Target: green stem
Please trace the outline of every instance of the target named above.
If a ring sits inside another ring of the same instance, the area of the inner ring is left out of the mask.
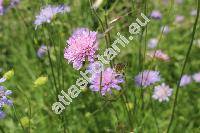
[[[171,118],[168,126],[167,133],[169,132],[174,119],[176,107],[177,103],[179,90],[180,86],[181,79],[183,75],[185,68],[187,64],[187,62],[189,58],[190,53],[193,45],[193,41],[195,36],[197,25],[199,17],[200,5],[200,0],[197,0],[198,6],[197,14],[193,28],[192,35],[192,36],[188,50],[186,56],[183,66],[179,80],[177,84],[176,92],[175,93],[175,97],[173,105]]]
[[[6,133],[5,132],[2,126],[0,126],[0,130],[2,133]]]

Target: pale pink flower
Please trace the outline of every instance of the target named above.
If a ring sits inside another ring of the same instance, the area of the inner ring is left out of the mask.
[[[157,50],[155,51],[151,51],[147,53],[147,56],[151,57],[149,58],[154,58],[165,61],[169,61],[170,59],[170,57],[166,54],[161,51],[161,50]]]
[[[175,19],[175,23],[180,23],[184,21],[185,17],[181,15],[177,15]]]

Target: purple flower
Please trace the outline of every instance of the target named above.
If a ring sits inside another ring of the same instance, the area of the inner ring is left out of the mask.
[[[153,38],[149,40],[148,45],[149,48],[155,48],[156,47],[158,43],[158,39],[154,38]]]
[[[164,34],[168,34],[170,31],[170,30],[169,26],[165,25],[167,26],[162,26],[161,29],[161,33],[163,31]]]
[[[18,6],[18,3],[21,1],[19,0],[10,0],[10,2],[9,6],[5,7],[3,7],[3,0],[0,0],[0,15],[2,15],[10,9],[14,8],[17,4]]]
[[[37,54],[37,56],[40,58],[44,57],[47,52],[47,46],[43,45],[40,45],[42,46],[38,49]]]
[[[8,96],[12,94],[12,91],[11,90],[7,90],[2,86],[0,86],[0,107],[1,109],[4,105],[8,105],[11,106],[12,105],[12,101],[8,99]]]
[[[4,11],[3,2],[3,0],[0,0],[0,15],[3,15]]]
[[[0,107],[0,119],[6,118],[5,117],[6,115],[1,109]]]
[[[184,21],[185,17],[181,15],[177,15],[175,19],[175,23],[180,23]]]
[[[19,4],[20,0],[11,0],[9,7],[9,8],[13,8],[17,5]]]
[[[173,89],[172,91],[171,87],[170,89],[168,85],[165,85],[165,83],[160,84],[162,85],[155,86],[153,96],[152,97],[160,102],[167,101],[169,101],[169,98],[172,94]]]
[[[50,23],[54,16],[59,13],[63,13],[68,12],[70,11],[70,7],[66,6],[68,5],[64,5],[56,6],[48,5],[44,7],[43,7],[40,12],[39,15],[36,16],[36,19],[34,23],[36,26],[36,27],[44,23]]]
[[[161,77],[160,79],[160,75],[158,71],[146,70],[142,72],[141,72],[135,77],[135,81],[136,85],[142,87],[146,87],[151,85],[155,83],[160,81]]]
[[[70,12],[71,10],[71,8],[67,5],[63,4],[59,6],[58,5],[57,9],[59,13],[61,13]]]
[[[150,14],[151,18],[156,19],[161,19],[162,18],[162,14],[159,12],[161,11],[155,10],[153,12],[152,10],[151,16]]]
[[[97,91],[101,92],[102,95],[105,95],[108,91],[109,93],[113,92],[111,90],[112,88],[118,90],[122,89],[121,88],[119,85],[119,84],[124,82],[123,76],[120,74],[116,73],[113,69],[109,68],[108,68],[102,72],[102,79],[101,78],[101,73],[93,73],[91,77],[91,82],[90,89],[93,91]],[[101,81],[101,85],[100,84],[100,80],[103,80]],[[101,90],[100,91],[100,86],[101,86]]]
[[[98,48],[97,36],[97,32],[91,31],[89,29],[85,28],[80,28],[76,30],[75,30],[71,37],[67,40],[68,45],[69,46],[65,48],[64,53],[64,57],[67,61],[68,59],[68,63],[73,63],[73,67],[78,70],[82,67],[84,61],[86,61],[86,59],[90,62],[94,62],[95,51],[96,52]]]
[[[0,83],[2,83],[6,81],[6,79],[7,78],[3,77],[0,79]]]
[[[4,118],[6,114],[2,111],[4,106],[6,105],[11,106],[13,104],[12,100],[11,100],[7,97],[12,94],[12,91],[10,90],[6,90],[4,86],[0,86],[0,119],[3,119]],[[4,82],[6,79],[6,77],[5,79],[4,77],[0,79],[1,80],[0,83]]]
[[[183,75],[180,82],[180,86],[185,86],[189,84],[189,82],[190,84],[192,80],[191,76],[187,75]]]
[[[195,82],[199,82],[200,84],[200,72],[197,73],[192,76]]]

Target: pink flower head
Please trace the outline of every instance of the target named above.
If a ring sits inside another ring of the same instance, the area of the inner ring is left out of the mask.
[[[137,86],[146,87],[151,85],[159,81],[160,81],[160,76],[158,71],[146,70],[138,74],[135,78],[135,82]]]
[[[0,0],[0,5],[3,5],[3,0]]]
[[[155,50],[157,51],[152,51],[147,53],[147,57],[148,56],[151,58],[155,58],[165,61],[169,61],[170,59],[170,57],[166,54],[164,53],[160,50]]]
[[[76,30],[75,30],[72,36],[71,36],[68,41],[67,39],[68,47],[65,48],[64,53],[64,57],[69,63],[73,63],[73,67],[78,70],[82,67],[84,60],[85,62],[87,58],[89,62],[93,62],[94,60],[95,52],[97,51],[98,47],[97,36],[97,32],[91,31],[89,29],[85,28],[80,28]]]
[[[199,82],[200,84],[200,72],[199,72],[195,74],[194,73],[193,78],[195,82]]]
[[[117,74],[113,69],[109,68],[108,68],[102,72],[102,75],[101,74],[101,73],[93,73],[91,79],[91,85],[90,87],[92,91],[100,91],[102,95],[104,95],[108,92],[112,93],[111,88],[117,89],[115,90],[119,90],[122,88],[117,84],[123,83],[124,81],[123,76],[121,74]],[[101,91],[100,88],[100,83],[101,81]],[[102,77],[102,81],[99,80],[101,80],[100,78]]]

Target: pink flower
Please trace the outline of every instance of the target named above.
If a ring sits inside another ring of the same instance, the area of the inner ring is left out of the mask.
[[[93,62],[94,60],[95,52],[97,51],[98,47],[97,36],[97,32],[91,31],[89,29],[85,28],[80,28],[76,30],[75,30],[72,36],[71,36],[68,41],[67,39],[68,47],[65,48],[64,53],[64,58],[68,60],[69,63],[73,63],[73,67],[78,70],[82,67],[84,61],[86,61],[86,58],[89,62]]]
[[[3,5],[3,0],[0,0],[0,5]]]
[[[180,23],[184,21],[185,17],[181,15],[177,15],[175,19],[175,23]]]
[[[123,83],[124,81],[123,76],[121,74],[117,74],[113,69],[109,68],[108,68],[102,72],[102,75],[101,74],[101,73],[93,73],[91,79],[91,85],[90,87],[92,91],[100,91],[102,95],[104,95],[108,92],[112,93],[111,92],[112,87],[113,88],[117,90],[119,90],[122,88],[117,84]],[[101,91],[100,88],[100,83],[101,77],[102,77],[101,86]]]
[[[170,57],[166,54],[164,53],[160,50],[155,50],[157,51],[152,51],[147,53],[147,57],[148,56],[151,58],[155,58],[165,61],[169,61],[170,59]]]
[[[3,0],[0,0],[0,15],[3,15],[4,9],[3,4]]]

